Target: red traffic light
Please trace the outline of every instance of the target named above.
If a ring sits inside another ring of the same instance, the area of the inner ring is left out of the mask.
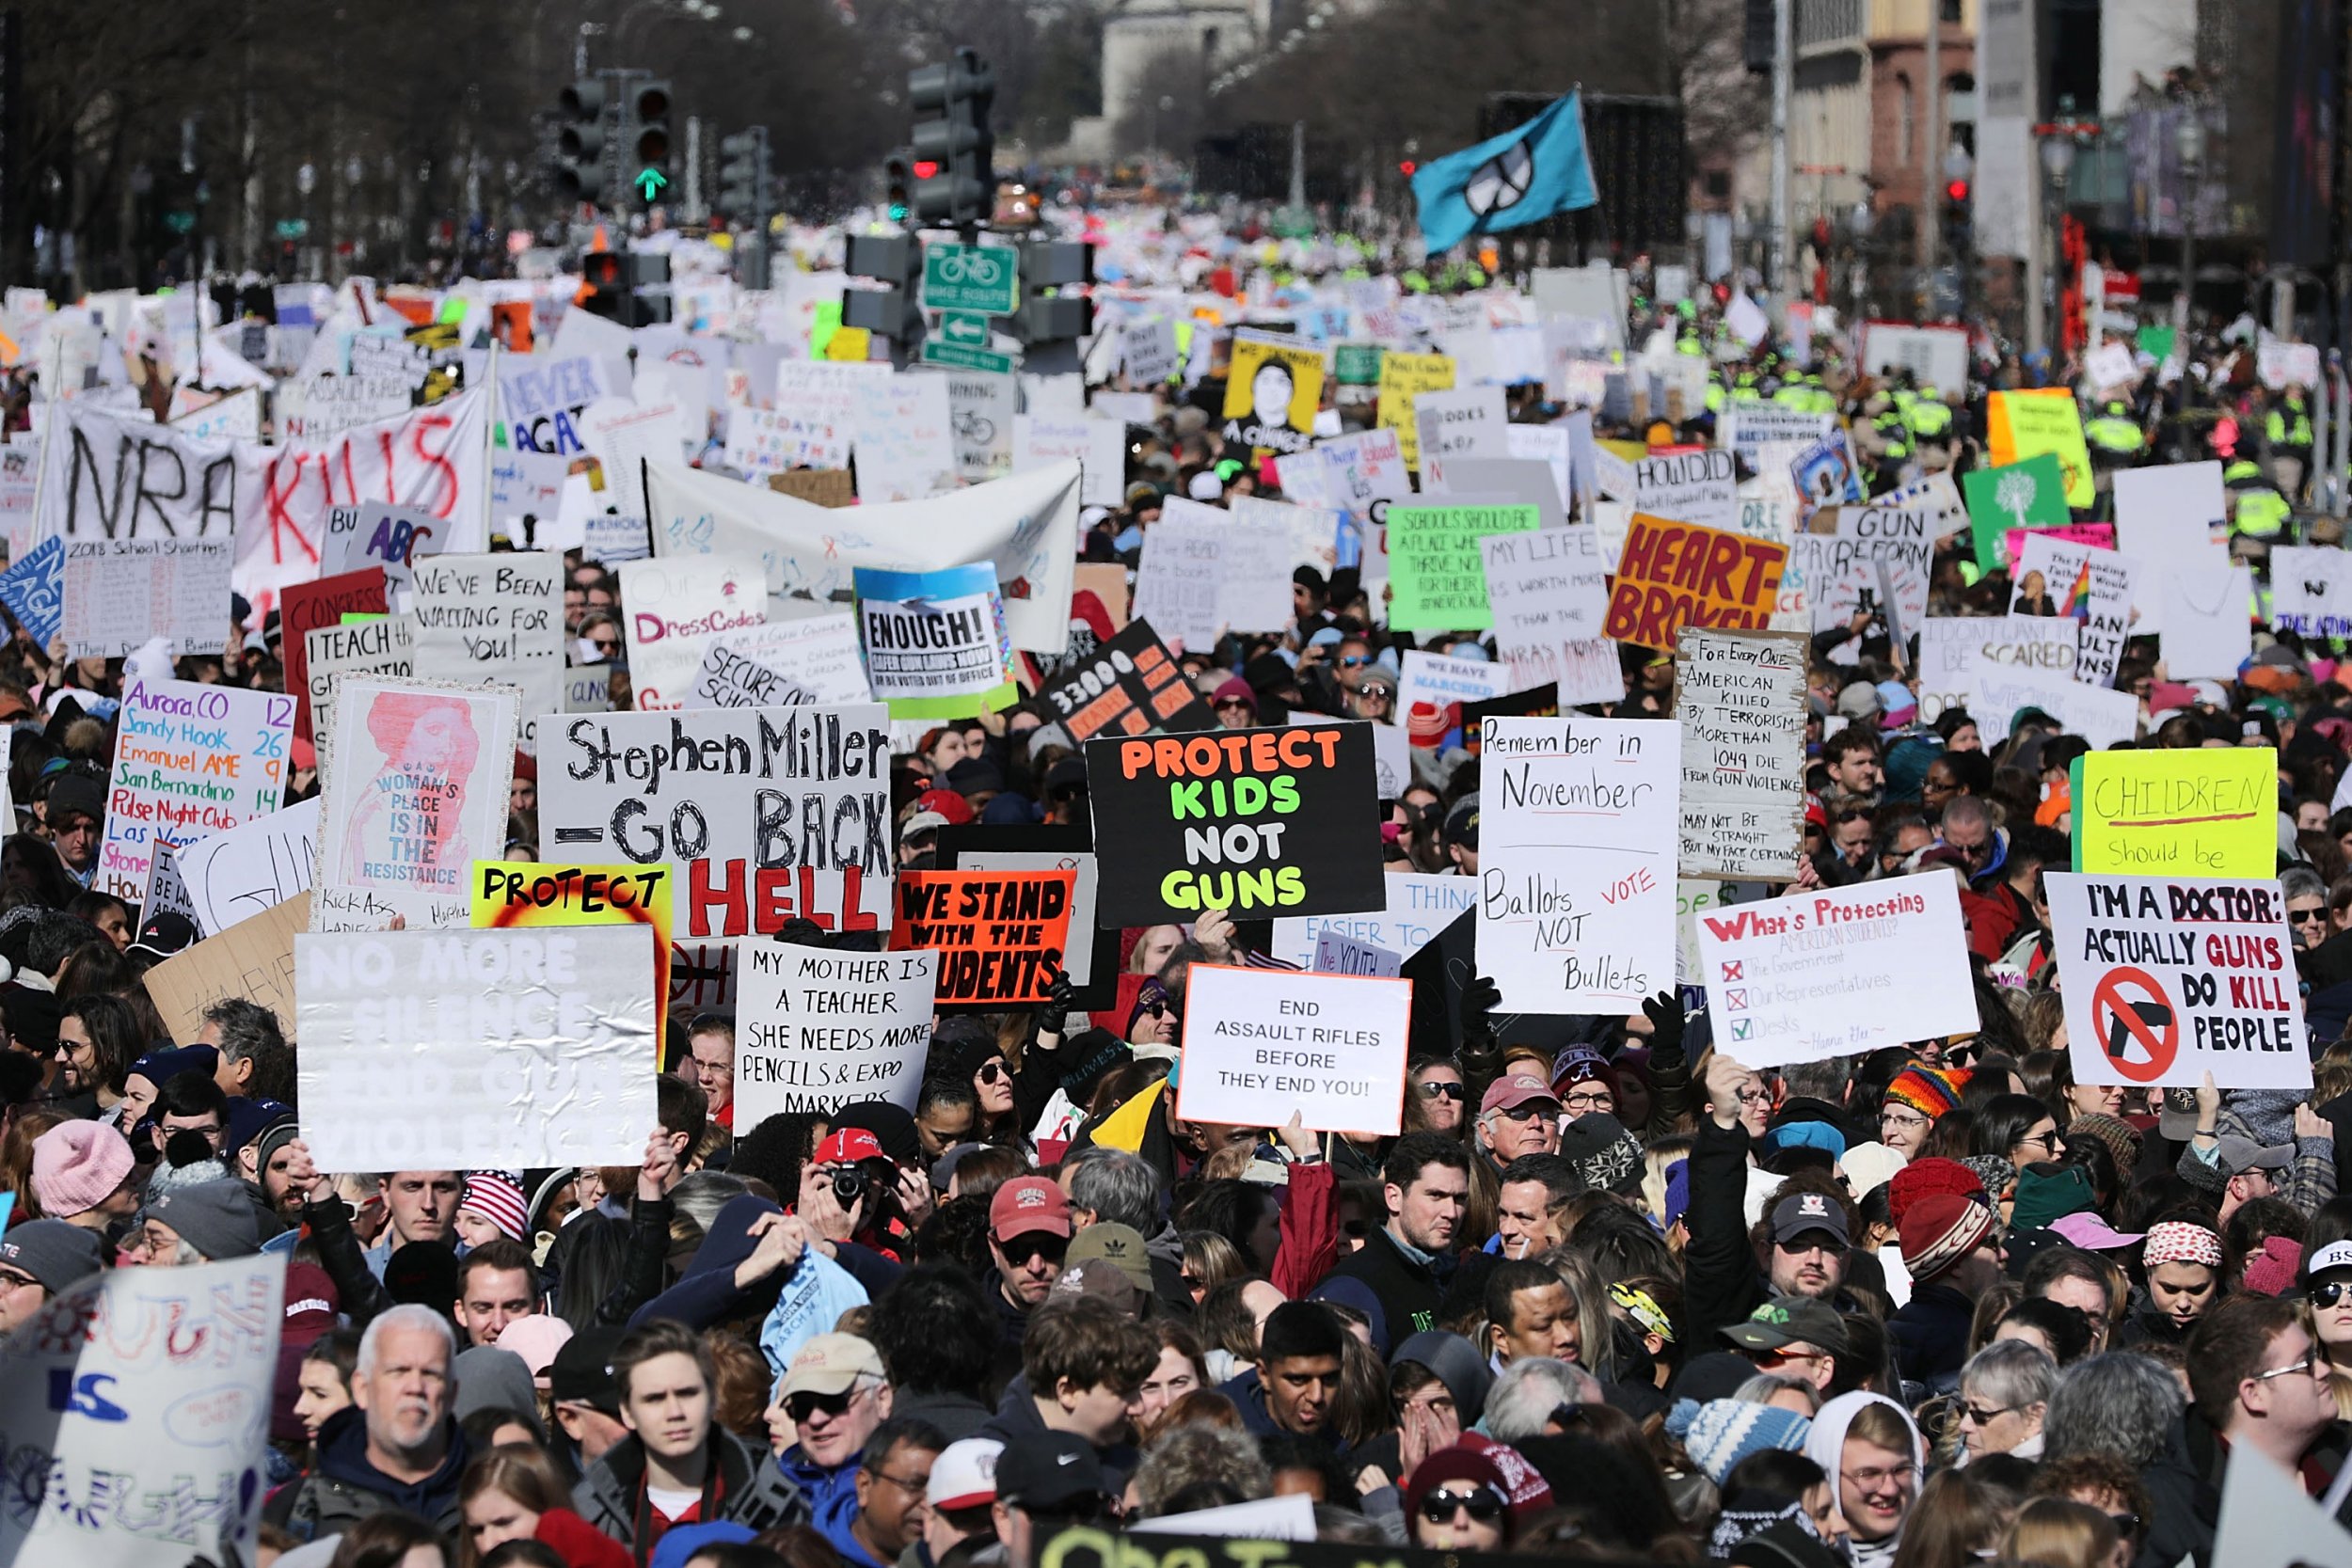
[[[1401,175],[1409,178],[1414,175],[1419,166],[1415,160],[1407,159],[1400,161],[1397,166]]]
[[[1969,185],[1967,181],[1963,179],[1949,182],[1946,188],[1946,194],[1948,199],[1954,202],[1963,202],[1968,200]]]
[[[914,163],[913,170],[916,178],[922,180],[929,180],[936,177],[940,170],[941,165],[936,160],[918,160]]]
[[[620,289],[624,287],[625,257],[620,253],[605,251],[589,253],[583,258],[582,272],[584,281],[591,287],[598,290]]]

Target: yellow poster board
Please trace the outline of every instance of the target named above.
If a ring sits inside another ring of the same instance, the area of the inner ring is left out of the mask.
[[[837,362],[863,362],[870,357],[871,335],[869,328],[840,326],[834,331],[826,344],[823,358]]]
[[[1989,430],[1992,467],[1999,467],[2044,453],[2057,457],[2064,474],[2066,501],[2070,508],[2089,509],[2094,500],[2093,476],[2078,407],[2071,389],[2057,388],[2042,390],[1992,392],[1989,401]]]
[[[475,928],[649,925],[655,938],[656,1016],[665,1014],[670,1001],[675,866],[667,863],[610,864],[479,860],[472,862],[470,924]]]
[[[1290,454],[1308,450],[1312,442],[1314,421],[1326,376],[1324,351],[1311,345],[1237,338],[1232,343],[1226,398],[1223,406],[1225,440],[1260,450]]]
[[[2082,757],[2073,798],[2076,870],[2093,874],[2265,879],[2277,874],[2278,817],[2277,752],[2265,747],[2093,752]]]
[[[1409,354],[1391,351],[1383,355],[1378,388],[1377,427],[1396,431],[1400,453],[1407,468],[1418,470],[1418,438],[1413,399],[1423,392],[1453,390],[1456,366],[1450,356],[1431,354]]]

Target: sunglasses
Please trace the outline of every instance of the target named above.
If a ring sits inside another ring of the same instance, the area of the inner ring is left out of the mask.
[[[1514,1107],[1498,1109],[1494,1114],[1503,1118],[1517,1122],[1532,1122],[1548,1117],[1552,1112],[1547,1110],[1547,1101],[1536,1101]]]
[[[1140,1010],[1145,1014],[1154,1019],[1166,1017],[1169,1010],[1168,1005],[1160,999],[1143,1004]]]
[[[804,1423],[820,1411],[829,1418],[840,1418],[858,1396],[854,1387],[834,1394],[823,1394],[806,1390],[788,1395],[784,1402],[785,1410],[795,1424]]]
[[[1005,1063],[1000,1060],[992,1059],[977,1069],[976,1076],[980,1082],[992,1084],[1009,1076]]]
[[[1375,661],[1369,656],[1344,656],[1338,660],[1340,667],[1350,669],[1365,667]]]
[[[1426,1100],[1442,1098],[1459,1101],[1466,1099],[1466,1088],[1461,1083],[1442,1081],[1425,1081],[1419,1085],[1420,1091]]]
[[[1217,711],[1232,709],[1254,711],[1254,705],[1241,699],[1235,698],[1219,701],[1215,705]]]
[[[2298,925],[2303,924],[2324,924],[2327,912],[2324,908],[2297,911],[2291,909],[2287,911],[2291,923]]]
[[[1506,1505],[1503,1499],[1490,1488],[1483,1487],[1468,1495],[1436,1491],[1423,1497],[1420,1508],[1421,1517],[1430,1524],[1443,1524],[1452,1521],[1458,1512],[1467,1512],[1474,1522],[1490,1523],[1500,1518]]]
[[[1058,1264],[1066,1255],[1069,1243],[1068,1238],[1046,1235],[1033,1235],[997,1243],[1008,1260],[1016,1267],[1021,1267],[1041,1257]]]
[[[618,646],[617,641],[610,639],[591,639],[590,642],[592,647],[600,652],[610,653],[615,651]]]
[[[2307,1292],[2313,1307],[2324,1308],[2332,1307],[2352,1292],[2352,1281],[2339,1280],[2328,1280],[2312,1285]]]

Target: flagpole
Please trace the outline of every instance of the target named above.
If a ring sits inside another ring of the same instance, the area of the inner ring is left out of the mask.
[[[1774,46],[1772,69],[1770,271],[1769,287],[1791,299],[1795,292],[1788,283],[1790,236],[1788,122],[1793,78],[1793,0],[1774,0]]]

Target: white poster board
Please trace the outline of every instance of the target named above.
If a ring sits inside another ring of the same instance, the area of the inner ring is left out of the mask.
[[[1839,889],[1820,889],[1695,916],[1697,944],[1719,1050],[1752,1069],[1855,1054],[1911,1040],[1976,1031],[1979,1024],[1954,874],[1939,872]]]
[[[634,705],[640,711],[662,711],[688,706],[688,691],[714,637],[739,628],[762,626],[768,618],[764,566],[758,562],[712,555],[630,561],[620,565],[619,577]]]
[[[1190,966],[1183,1022],[1182,1065],[1174,1114],[1184,1119],[1242,1126],[1263,1124],[1273,1103],[1295,1113],[1306,1130],[1391,1135],[1400,1129],[1412,995],[1411,981],[1198,964]]]
[[[1479,543],[1499,658],[1510,666],[1513,691],[1564,679],[1564,671],[1599,651],[1615,667],[1613,643],[1598,650],[1606,612],[1608,570],[1597,528],[1582,526],[1484,537]],[[1562,702],[1573,701],[1564,689]]]
[[[1477,954],[1482,972],[1496,980],[1507,1009],[1538,1013],[1628,1012],[1669,984],[1674,972],[1676,858],[1679,835],[1680,730],[1672,721],[1599,719],[1566,713],[1556,719],[1486,719],[1482,733],[1480,896]]]
[[[495,680],[518,689],[525,716],[560,711],[564,663],[563,557],[553,552],[440,555],[414,562],[414,633],[411,667],[418,679],[469,683]]]
[[[230,539],[68,538],[63,567],[64,637],[70,657],[120,657],[159,635],[167,639],[174,656],[221,655],[230,630],[234,546]]]
[[[156,846],[180,849],[204,836],[278,810],[283,800],[294,702],[282,694],[178,681],[153,681],[127,676],[93,888],[136,905],[146,898],[150,866]]]
[[[719,632],[708,640],[684,704],[689,707],[744,707],[868,702],[872,695],[865,670],[855,617],[850,614],[823,614]]]
[[[1275,919],[1271,956],[1302,968],[1311,968],[1322,939],[1328,933],[1396,953],[1401,959],[1408,958],[1478,902],[1479,882],[1473,878],[1418,873],[1400,873],[1384,877],[1387,903],[1382,911]]]
[[[300,1045],[297,1077],[303,1137],[324,1168],[372,1171],[624,1164],[640,1159],[656,1124],[661,1012],[656,1007],[652,928],[635,926],[301,933],[294,939]]]
[[[2313,1081],[2284,899],[2277,880],[2149,878],[2050,872],[2044,878],[2058,959],[2068,967],[2064,999],[2071,1058],[2077,1083],[2194,1086],[2210,1070],[2220,1088],[2309,1088]]]
[[[1788,880],[1798,869],[1804,808],[1807,639],[1798,634],[1702,628],[1685,624],[1677,637],[1675,714],[1682,731],[1681,827],[1678,869],[1682,876]]]
[[[214,935],[313,887],[316,878],[321,801],[315,798],[200,839],[175,853],[175,861],[195,922],[202,935]]]
[[[1726,531],[1736,531],[1739,517],[1736,466],[1732,452],[1717,449],[1645,457],[1633,463],[1635,512],[1645,515]]]

